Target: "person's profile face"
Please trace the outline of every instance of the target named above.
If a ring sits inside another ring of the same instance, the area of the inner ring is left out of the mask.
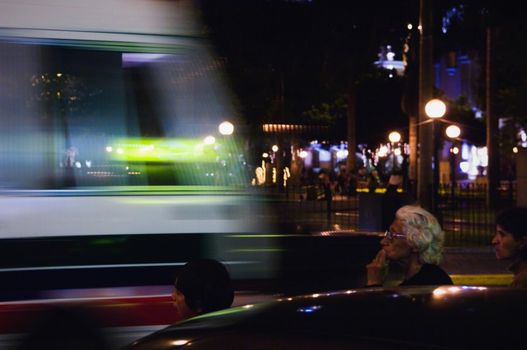
[[[189,308],[185,300],[185,296],[176,288],[174,288],[172,295],[173,304],[181,320],[193,317],[198,314]]]
[[[524,245],[524,240],[519,240],[515,239],[513,235],[505,230],[501,226],[497,225],[496,233],[492,240],[492,244],[494,247],[496,258],[500,260],[505,259],[513,259],[519,255],[521,249]]]
[[[388,230],[390,234],[386,235],[381,241],[382,248],[386,254],[386,258],[393,261],[397,261],[402,260],[410,256],[412,249],[409,244],[403,231],[404,225],[403,221],[399,219],[395,219]]]

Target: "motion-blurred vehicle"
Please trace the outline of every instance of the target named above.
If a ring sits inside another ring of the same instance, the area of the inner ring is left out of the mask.
[[[527,311],[527,291],[500,287],[464,286],[432,286],[389,289],[360,289],[283,298],[272,302],[243,306],[201,316],[173,325],[141,339],[127,346],[125,350],[159,350],[185,348],[194,349],[383,349],[418,349],[517,348],[525,344],[524,333],[524,318]]]
[[[379,236],[340,232],[332,238],[291,230],[284,236],[269,220],[269,205],[250,184],[255,172],[247,153],[246,121],[236,108],[224,78],[224,60],[216,56],[203,32],[198,10],[192,0],[155,1],[149,0],[48,0],[44,2],[0,0],[0,281],[0,345],[13,344],[25,336],[34,320],[62,305],[81,305],[95,315],[104,329],[113,329],[126,343],[178,320],[169,298],[177,269],[188,261],[200,257],[216,258],[226,264],[238,290],[297,292],[323,287],[339,288],[343,285],[361,286],[365,266],[378,248]]]
[[[206,38],[201,35],[202,27],[194,1],[104,0],[51,0],[43,2],[0,0],[0,208],[0,275],[3,281],[0,291],[0,300],[39,298],[40,291],[57,289],[170,284],[178,267],[194,258],[207,256],[226,262],[234,279],[265,279],[275,275],[274,248],[269,226],[263,217],[265,209],[251,190],[252,171],[244,147],[243,118],[236,110],[223,78],[224,61],[215,55]]]

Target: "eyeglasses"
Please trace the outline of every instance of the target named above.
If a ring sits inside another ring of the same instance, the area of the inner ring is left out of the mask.
[[[388,240],[392,240],[395,238],[397,238],[406,239],[406,235],[400,233],[392,232],[389,228],[385,233],[384,237],[388,239]]]

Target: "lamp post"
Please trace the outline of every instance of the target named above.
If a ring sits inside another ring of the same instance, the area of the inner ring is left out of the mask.
[[[459,150],[455,144],[455,140],[460,136],[461,132],[460,128],[456,125],[451,125],[446,128],[445,132],[447,137],[449,137],[452,141],[452,146],[450,149],[450,157],[451,179],[451,197],[452,205],[454,205],[454,199],[456,183],[456,168],[455,163],[456,156],[459,152]]]
[[[440,145],[440,136],[438,132],[439,129],[436,124],[436,119],[442,118],[446,112],[446,106],[444,102],[438,99],[432,99],[426,103],[425,108],[425,112],[428,117],[431,118],[432,123],[433,145],[433,204],[432,206],[435,214],[438,215],[439,185],[439,154],[438,156]]]

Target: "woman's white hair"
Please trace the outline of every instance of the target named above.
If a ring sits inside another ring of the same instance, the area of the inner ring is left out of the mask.
[[[427,263],[437,265],[441,263],[444,239],[444,233],[436,218],[430,213],[421,207],[413,205],[407,205],[400,208],[396,213],[395,217],[403,222],[403,232],[407,237],[408,243],[417,249],[419,254],[419,258],[422,263]]]

